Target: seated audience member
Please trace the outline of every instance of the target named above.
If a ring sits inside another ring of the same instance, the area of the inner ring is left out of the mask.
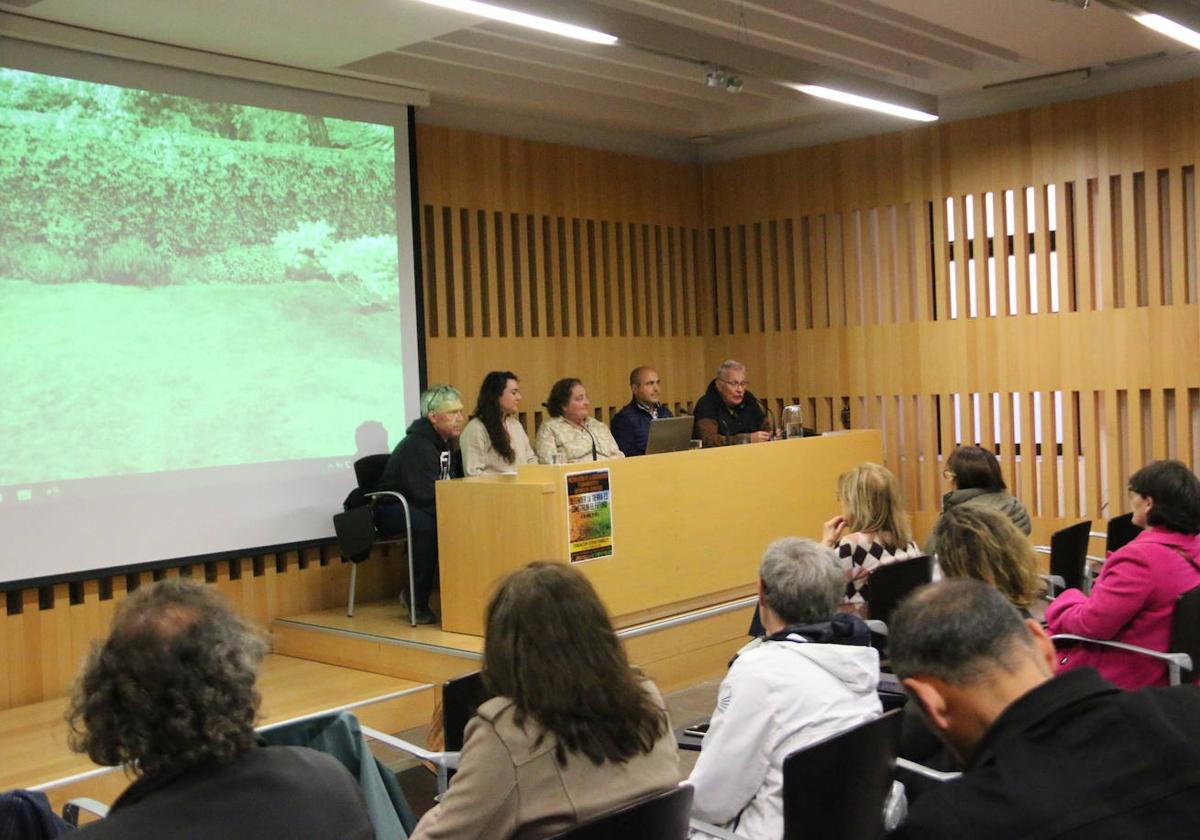
[[[434,624],[438,620],[428,605],[438,567],[438,549],[435,481],[459,475],[451,445],[460,435],[464,422],[461,398],[457,390],[447,385],[437,385],[423,392],[420,398],[422,416],[410,425],[405,436],[392,452],[376,490],[396,490],[404,495],[410,507],[415,591],[409,594],[406,585],[400,595],[418,624]],[[385,534],[401,534],[406,532],[402,505],[383,503],[376,510],[376,523]]]
[[[607,426],[592,416],[590,400],[582,383],[578,379],[566,378],[555,382],[544,406],[550,416],[538,430],[535,441],[535,450],[540,463],[576,463],[624,457]]]
[[[538,463],[526,433],[517,416],[522,397],[518,379],[511,371],[493,371],[486,375],[481,385],[475,410],[461,434],[460,443],[465,475],[513,473],[520,464]]]
[[[140,589],[118,604],[109,639],[95,645],[74,688],[69,714],[73,747],[102,766],[122,765],[135,781],[116,799],[107,817],[83,828],[78,836],[85,838],[282,838],[371,838],[375,836],[361,795],[352,776],[336,759],[304,747],[258,746],[253,728],[259,699],[253,683],[267,643],[224,603],[215,590],[184,579],[169,579]]]
[[[939,546],[938,563],[944,576],[973,578],[994,585],[1026,618],[1031,617],[1029,610],[1044,589],[1038,573],[1035,553],[1029,540],[1002,511],[991,506],[972,502],[948,508],[936,521],[932,536]]]
[[[733,360],[725,360],[719,367],[715,378],[710,383],[705,393],[695,404],[693,437],[701,440],[705,448],[733,444],[738,436],[745,435],[751,443],[763,442],[772,439],[772,422],[759,400],[750,392],[744,364]]]
[[[1020,501],[1008,493],[997,458],[991,451],[979,446],[958,446],[949,456],[943,475],[950,482],[952,489],[943,496],[943,513],[962,503],[970,502],[992,506],[1006,515],[1023,534],[1030,535],[1031,523],[1028,513]],[[924,546],[924,553],[933,556],[937,551],[936,530]]]
[[[440,802],[418,824],[412,840],[473,838],[538,840],[564,831],[579,822],[678,785],[678,754],[663,701],[656,687],[631,667],[595,590],[581,572],[562,563],[534,563],[504,578],[487,606],[482,679],[494,697],[481,705],[467,727],[458,771]]]
[[[948,508],[936,521],[933,535],[939,547],[939,565],[945,578],[971,578],[992,585],[1016,608],[1023,618],[1031,618],[1030,609],[1043,590],[1032,545],[1003,512],[989,505],[970,502]],[[942,743],[930,732],[921,719],[916,703],[908,703],[905,710],[898,752],[901,756],[933,769],[947,771],[956,769],[957,763]],[[925,784],[923,780],[908,780],[910,801],[923,790],[937,786],[936,781]]]
[[[1177,461],[1156,461],[1135,472],[1128,483],[1134,524],[1145,529],[1133,540],[1107,558],[1089,596],[1073,588],[1060,594],[1045,610],[1049,632],[1075,634],[1102,640],[1111,640],[1166,652],[1169,646],[1176,598],[1200,583],[1200,481],[1188,467]],[[1102,646],[1081,644],[1060,648],[1060,667],[1064,669],[1085,665],[1095,667],[1106,679],[1125,689],[1168,684],[1166,664],[1147,656]]]
[[[925,793],[911,808],[906,822],[889,837],[925,840],[1009,840],[1038,837],[1047,840],[1128,840],[1132,838],[1191,838],[1200,836],[1200,692],[1191,686],[1122,692],[1088,668],[1054,677],[1055,649],[1036,620],[1023,620],[1001,592],[977,580],[957,579],[925,586],[898,608],[890,621],[889,651],[891,666],[930,725],[964,763],[964,775]]]
[[[867,462],[841,475],[838,481],[838,497],[842,505],[843,513],[825,523],[822,543],[837,550],[839,560],[846,575],[845,600],[852,604],[869,604],[869,573],[878,566],[918,556],[922,553],[912,539],[909,519],[901,504],[899,486],[892,472],[884,466]]]
[[[640,366],[630,372],[631,401],[612,417],[611,432],[619,447],[626,457],[645,455],[651,422],[656,419],[673,417],[672,413],[660,401],[661,381],[658,374],[652,367]]]
[[[742,648],[720,686],[716,708],[689,782],[695,787],[693,816],[725,827],[750,840],[777,840],[783,833],[782,760],[795,751],[879,715],[883,708],[876,692],[879,676],[879,656],[869,644],[869,632],[860,618],[836,614],[846,580],[831,550],[806,539],[788,538],[773,542],[766,550],[759,570],[758,609],[767,636]]]

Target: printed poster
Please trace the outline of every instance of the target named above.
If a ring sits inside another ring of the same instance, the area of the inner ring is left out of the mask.
[[[605,468],[566,474],[568,526],[568,544],[569,562],[574,563],[609,557],[613,555],[611,500],[609,470]]]

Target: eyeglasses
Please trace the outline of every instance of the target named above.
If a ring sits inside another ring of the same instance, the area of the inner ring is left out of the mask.
[[[739,381],[719,380],[723,383],[734,389],[739,389],[744,390],[749,388],[749,381]]]
[[[948,479],[946,480],[951,480],[955,478],[955,473],[948,469],[942,471],[943,478]]]

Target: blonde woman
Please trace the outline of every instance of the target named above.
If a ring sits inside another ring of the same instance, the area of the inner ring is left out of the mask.
[[[938,559],[943,576],[972,578],[993,585],[1026,617],[1030,617],[1029,609],[1043,590],[1032,545],[1005,512],[984,502],[970,502],[947,508],[934,526],[933,537],[939,546]]]
[[[847,576],[846,601],[852,604],[862,604],[869,601],[869,573],[878,566],[918,556],[922,553],[913,541],[909,518],[901,507],[899,487],[893,473],[884,466],[867,462],[841,475],[838,481],[838,497],[842,505],[842,514],[825,523],[822,541],[825,545],[837,549],[840,562]]]

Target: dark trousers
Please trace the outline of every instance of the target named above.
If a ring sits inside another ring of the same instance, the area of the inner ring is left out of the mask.
[[[414,506],[410,506],[411,516],[412,550],[414,581],[414,602],[416,606],[427,607],[437,573],[438,563],[437,516]],[[405,534],[404,510],[401,504],[380,504],[375,511],[376,527],[386,536],[401,536]]]

